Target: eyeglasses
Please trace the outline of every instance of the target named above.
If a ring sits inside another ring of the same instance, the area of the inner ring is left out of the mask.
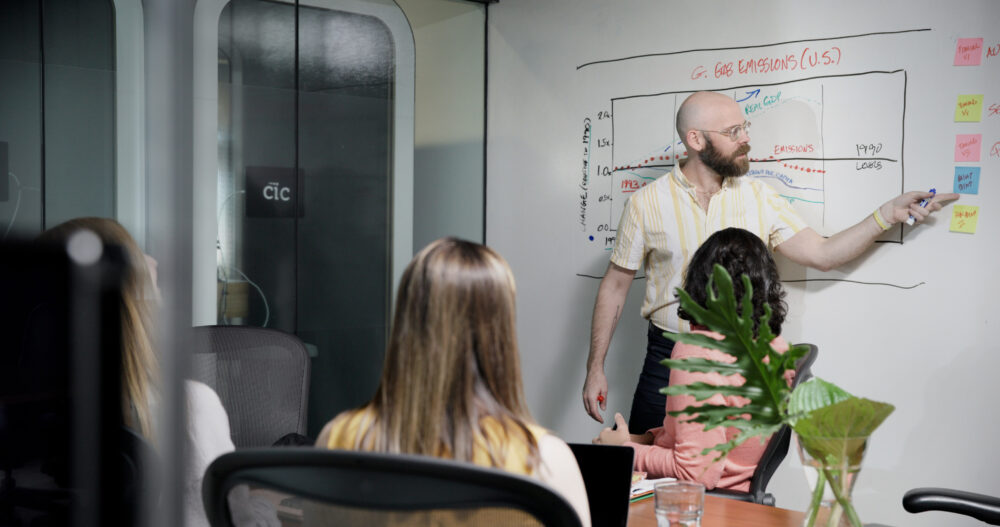
[[[746,121],[742,124],[733,126],[724,130],[719,131],[709,130],[698,130],[702,132],[710,132],[722,134],[727,136],[734,142],[740,138],[741,132],[746,133],[749,137],[749,129],[751,125],[750,121]]]

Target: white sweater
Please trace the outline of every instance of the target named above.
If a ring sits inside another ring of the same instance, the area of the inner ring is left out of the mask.
[[[190,527],[209,527],[202,498],[202,480],[209,465],[218,457],[236,449],[231,439],[228,417],[219,397],[211,388],[201,382],[186,380],[185,393],[187,405],[185,435],[187,454],[186,469],[184,473],[184,494],[185,526]],[[280,526],[275,509],[263,499],[251,497],[245,484],[234,488],[228,497],[235,524],[242,527],[265,527]]]

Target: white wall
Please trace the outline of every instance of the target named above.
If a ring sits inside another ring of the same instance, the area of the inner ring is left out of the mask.
[[[588,240],[604,213],[593,198],[621,181],[591,180],[585,222],[579,222],[584,119],[610,107],[610,98],[655,92],[729,88],[789,81],[817,75],[844,75],[872,70],[905,70],[905,93],[889,103],[868,104],[868,88],[854,88],[854,105],[827,118],[855,117],[863,125],[834,127],[825,144],[862,142],[873,127],[895,118],[901,151],[881,172],[846,169],[827,161],[827,210],[833,218],[862,217],[901,188],[951,190],[955,165],[981,166],[979,195],[965,195],[959,203],[982,208],[977,235],[949,233],[950,206],[926,225],[890,231],[887,241],[840,269],[826,274],[781,261],[782,278],[809,282],[786,283],[791,311],[783,331],[788,341],[817,343],[821,352],[814,373],[859,395],[896,404],[897,410],[874,435],[855,494],[862,520],[893,525],[974,525],[968,519],[937,513],[910,515],[900,507],[904,491],[918,486],[945,486],[992,494],[1000,494],[1000,463],[991,455],[1000,427],[991,406],[993,374],[1000,365],[1000,348],[988,330],[998,321],[993,301],[1000,288],[992,263],[999,254],[996,243],[997,218],[988,212],[1000,161],[989,149],[1000,140],[1000,118],[984,110],[981,123],[953,123],[957,94],[984,93],[984,107],[1000,103],[1000,57],[985,57],[979,67],[953,67],[956,38],[984,37],[986,47],[1000,45],[1000,5],[987,1],[818,4],[774,1],[753,3],[566,0],[505,0],[489,8],[487,240],[510,261],[518,282],[519,332],[529,404],[537,419],[571,441],[589,441],[601,428],[584,413],[581,400],[592,308],[598,281],[576,275],[602,273],[607,253]],[[644,282],[635,282],[608,355],[609,411],[627,413],[645,347],[645,322],[638,315]],[[840,64],[800,71],[713,78],[716,61],[833,45],[843,48]],[[804,511],[809,495],[796,453],[792,452],[769,486],[781,506]],[[711,51],[637,59],[609,66],[577,68],[586,62],[653,53],[745,46],[913,29],[925,31],[741,50]],[[980,163],[957,163],[952,159],[956,133],[982,133],[984,146]],[[639,135],[652,133],[658,120],[670,127],[671,113],[663,112],[639,121]],[[906,102],[904,122],[880,105]],[[826,281],[839,279],[917,287],[910,288]],[[708,65],[709,76],[691,79],[699,63]],[[833,226],[813,216],[816,230],[829,232]],[[752,142],[761,153],[766,133]]]
[[[475,241],[483,241],[483,172],[485,7],[473,3],[454,0],[396,0],[409,20],[414,36],[416,51],[413,250],[417,251],[430,242],[442,236],[452,235]]]

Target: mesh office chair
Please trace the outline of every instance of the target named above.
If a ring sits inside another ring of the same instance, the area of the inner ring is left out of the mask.
[[[770,439],[760,460],[750,480],[750,488],[748,492],[743,492],[726,489],[714,489],[706,491],[706,494],[772,506],[776,505],[774,496],[765,491],[771,478],[786,456],[789,448],[792,431],[788,425],[783,425]],[[809,352],[797,362],[796,374],[792,388],[812,377],[811,368],[818,355],[818,347],[813,344],[801,344],[810,347]],[[753,441],[758,439],[749,439]]]
[[[945,488],[915,488],[905,494],[902,501],[906,511],[913,513],[918,513],[928,511],[942,511],[960,514],[975,518],[990,525],[1000,525],[1000,498],[991,496]]]
[[[270,446],[288,433],[306,434],[310,363],[308,353],[302,342],[295,336],[277,330],[246,326],[202,326],[194,328],[192,378],[204,383],[217,392],[229,417],[232,439],[237,449]]]
[[[288,449],[255,449],[232,452],[216,459],[207,470],[202,487],[205,509],[212,527],[231,526],[233,513],[245,517],[245,511],[236,510],[233,497],[248,490],[252,497],[269,496],[276,509],[280,520],[298,525],[394,525],[497,525],[579,527],[581,523],[574,509],[563,497],[547,486],[528,478],[495,469],[431,457],[302,448]]]

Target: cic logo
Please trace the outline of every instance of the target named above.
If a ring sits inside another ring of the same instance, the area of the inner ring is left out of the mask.
[[[283,218],[304,217],[303,197],[304,193],[304,172],[301,168],[254,166],[249,166],[245,168],[246,184],[246,213],[248,217],[259,218]]]
[[[264,186],[262,191],[264,199],[271,201],[290,201],[291,197],[291,189],[287,186],[281,186],[277,181],[271,181]]]

